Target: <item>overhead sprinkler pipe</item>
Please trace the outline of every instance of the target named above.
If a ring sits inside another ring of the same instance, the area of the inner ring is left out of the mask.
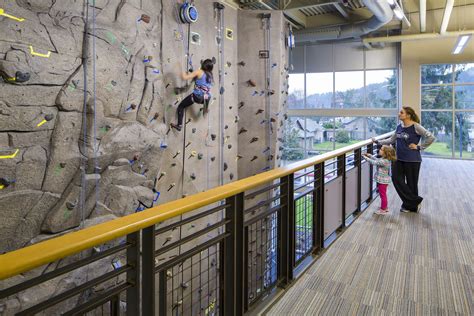
[[[420,32],[422,33],[426,32],[426,0],[420,0],[419,4],[420,6]]]

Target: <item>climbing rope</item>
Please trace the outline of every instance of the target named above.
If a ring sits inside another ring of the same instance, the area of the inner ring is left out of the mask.
[[[88,0],[84,0],[85,6],[85,18],[84,33],[83,50],[83,54],[82,59],[84,72],[83,73],[84,88],[83,101],[83,115],[82,119],[83,137],[83,148],[82,152],[83,156],[81,170],[81,183],[80,200],[81,222],[80,224],[82,228],[85,218],[86,190],[86,180],[87,158],[87,142],[86,144],[87,136],[87,101],[88,93],[87,95],[88,87],[87,75],[88,67],[88,45],[87,36],[89,29],[89,7]]]
[[[96,196],[95,207],[98,208],[99,196],[99,177],[96,175],[100,174],[100,169],[98,163],[98,159],[97,155],[98,151],[97,144],[97,124],[96,119],[97,121],[96,113],[97,115],[96,98],[96,9],[95,0],[92,11],[93,15],[93,30],[92,34],[93,44],[92,52],[93,58],[92,62],[93,72],[93,149],[94,169],[96,192]]]
[[[218,75],[219,81],[219,125],[220,145],[219,150],[220,172],[220,185],[224,185],[224,140],[225,138],[224,131],[224,67],[225,60],[224,59],[224,18],[223,11],[225,7],[220,2],[214,2],[215,17],[217,18],[217,22],[218,26],[217,31],[218,57],[219,67]]]
[[[266,123],[265,121],[266,129],[266,148],[270,149],[268,152],[268,157],[270,157],[272,151],[271,148],[272,144],[271,139],[271,102],[270,98],[271,78],[271,62],[270,58],[271,56],[270,52],[271,48],[271,42],[270,40],[271,36],[270,32],[271,24],[271,14],[262,14],[262,20],[264,31],[264,44],[265,48],[268,52],[268,58],[265,59],[265,109]],[[266,168],[268,168],[272,165],[270,159],[266,159],[267,163]]]

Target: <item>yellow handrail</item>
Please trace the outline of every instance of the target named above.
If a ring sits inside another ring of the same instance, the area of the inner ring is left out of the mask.
[[[196,194],[177,200],[153,207],[149,209],[84,229],[0,255],[0,281],[48,263],[55,261],[117,238],[121,237],[199,208],[222,200],[226,198],[251,189],[268,182],[282,177],[349,152],[371,143],[369,139],[333,151],[297,162],[287,166],[274,169]],[[380,139],[388,137],[393,133],[387,133],[376,138]]]

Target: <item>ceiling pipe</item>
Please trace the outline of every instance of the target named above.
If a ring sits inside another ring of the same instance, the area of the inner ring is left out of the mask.
[[[444,34],[446,32],[454,4],[454,0],[447,0],[442,21],[440,30],[440,34]]]
[[[359,38],[364,35],[377,30],[391,21],[393,17],[393,12],[387,0],[361,0],[364,4],[374,15],[368,20],[363,22],[339,26],[335,26],[315,29],[308,29],[297,33],[295,37],[295,42],[299,43],[304,42],[314,42],[326,40],[334,40],[355,38]]]
[[[463,30],[465,31],[445,32],[444,34],[436,33],[429,33],[415,34],[401,35],[381,37],[364,38],[362,43],[377,43],[398,42],[429,39],[437,39],[442,38],[457,37],[461,35],[474,34],[474,30]]]
[[[426,0],[421,0],[419,1],[420,9],[420,17],[419,15],[420,21],[420,32],[422,33],[426,32]]]

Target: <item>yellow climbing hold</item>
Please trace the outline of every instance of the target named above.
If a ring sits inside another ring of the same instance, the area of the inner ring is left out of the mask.
[[[191,154],[191,156],[195,157],[197,154],[197,152],[196,151],[192,151]]]
[[[3,16],[14,20],[20,22],[22,22],[26,19],[22,18],[19,18],[9,14],[5,13],[4,9],[0,8],[0,16]]]
[[[214,299],[205,310],[205,315],[209,315],[210,312],[214,310],[216,301]]]
[[[44,119],[39,123],[38,122],[37,127],[39,127],[46,123],[48,121]]]
[[[15,158],[17,154],[19,151],[19,149],[16,149],[16,150],[13,154],[9,155],[4,155],[0,156],[0,159],[10,159]]]
[[[51,54],[51,53],[49,50],[47,54],[39,53],[34,51],[34,49],[31,45],[29,46],[31,55],[45,58],[49,58]]]
[[[2,184],[0,184],[0,190],[4,188],[5,186]]]

